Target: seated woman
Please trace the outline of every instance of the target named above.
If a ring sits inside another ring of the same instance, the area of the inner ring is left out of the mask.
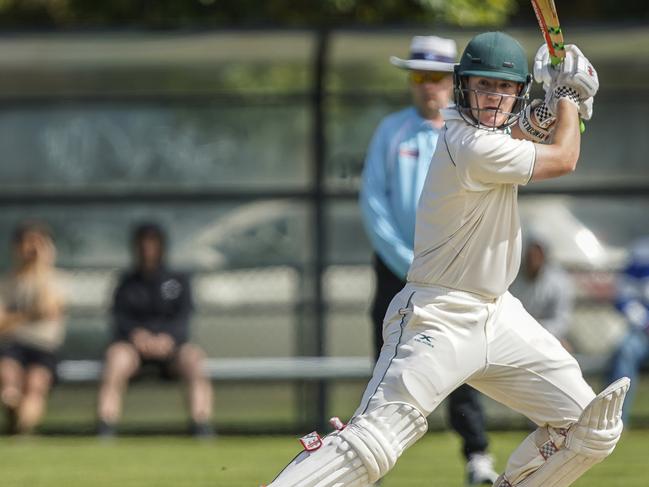
[[[54,266],[55,248],[50,230],[46,225],[36,222],[28,222],[17,226],[13,237],[14,267],[0,282],[0,403],[7,412],[9,434],[27,434],[32,432],[42,417],[46,407],[47,397],[55,376],[56,364],[55,353],[63,342],[65,331],[63,316],[63,295],[57,271]]]

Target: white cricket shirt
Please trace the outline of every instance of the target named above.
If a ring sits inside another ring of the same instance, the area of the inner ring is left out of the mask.
[[[532,176],[536,149],[531,141],[513,139],[506,131],[489,131],[471,126],[462,119],[455,108],[443,110],[446,126],[437,145],[418,205],[415,232],[415,257],[408,274],[408,281],[423,284],[436,285],[479,294],[488,298],[496,298],[506,291],[518,272],[521,252],[521,234],[517,202],[517,186],[526,184]]]

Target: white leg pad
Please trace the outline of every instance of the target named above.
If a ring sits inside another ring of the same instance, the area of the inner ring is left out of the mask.
[[[613,451],[620,437],[623,427],[621,416],[623,402],[630,383],[629,378],[623,378],[616,381],[595,397],[582,413],[577,421],[567,429],[557,429],[550,427],[540,428],[527,437],[512,455],[509,461],[504,474],[494,483],[494,487],[567,487],[594,465],[600,462]]]
[[[361,487],[371,485],[387,473],[394,465],[403,452],[427,432],[427,421],[421,412],[407,403],[386,403],[369,412],[356,417],[342,430],[334,432],[323,439],[323,446],[312,452],[302,452],[288,465],[268,487]]]

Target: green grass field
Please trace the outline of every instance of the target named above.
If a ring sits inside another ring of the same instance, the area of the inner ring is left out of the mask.
[[[257,487],[263,482],[268,482],[299,449],[296,439],[287,437],[234,437],[225,436],[209,442],[201,442],[187,438],[163,437],[121,438],[106,442],[94,438],[54,437],[0,438],[0,485],[10,487],[160,487],[235,487],[244,486]],[[458,452],[459,444],[456,436],[450,433],[434,433],[428,435],[404,454],[397,466],[385,479],[382,487],[459,487],[463,485],[463,466]],[[597,466],[578,482],[574,487],[646,487],[649,483],[646,454],[649,441],[649,430],[633,430],[626,433],[613,455],[602,464]],[[499,467],[503,466],[508,454],[526,434],[525,432],[491,433],[492,449]]]

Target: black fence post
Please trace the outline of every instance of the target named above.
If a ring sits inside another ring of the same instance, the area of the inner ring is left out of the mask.
[[[315,354],[320,357],[325,355],[326,324],[325,317],[326,308],[323,290],[323,283],[326,264],[326,240],[327,230],[326,226],[324,181],[325,176],[326,140],[326,113],[325,109],[326,97],[326,84],[329,32],[327,28],[322,28],[317,31],[314,57],[312,103],[313,115],[313,139],[312,143],[313,157],[313,207],[314,217],[313,221],[314,249],[314,300]],[[325,426],[325,420],[328,398],[326,381],[322,380],[317,382],[316,399],[316,419],[318,428],[321,432]]]

